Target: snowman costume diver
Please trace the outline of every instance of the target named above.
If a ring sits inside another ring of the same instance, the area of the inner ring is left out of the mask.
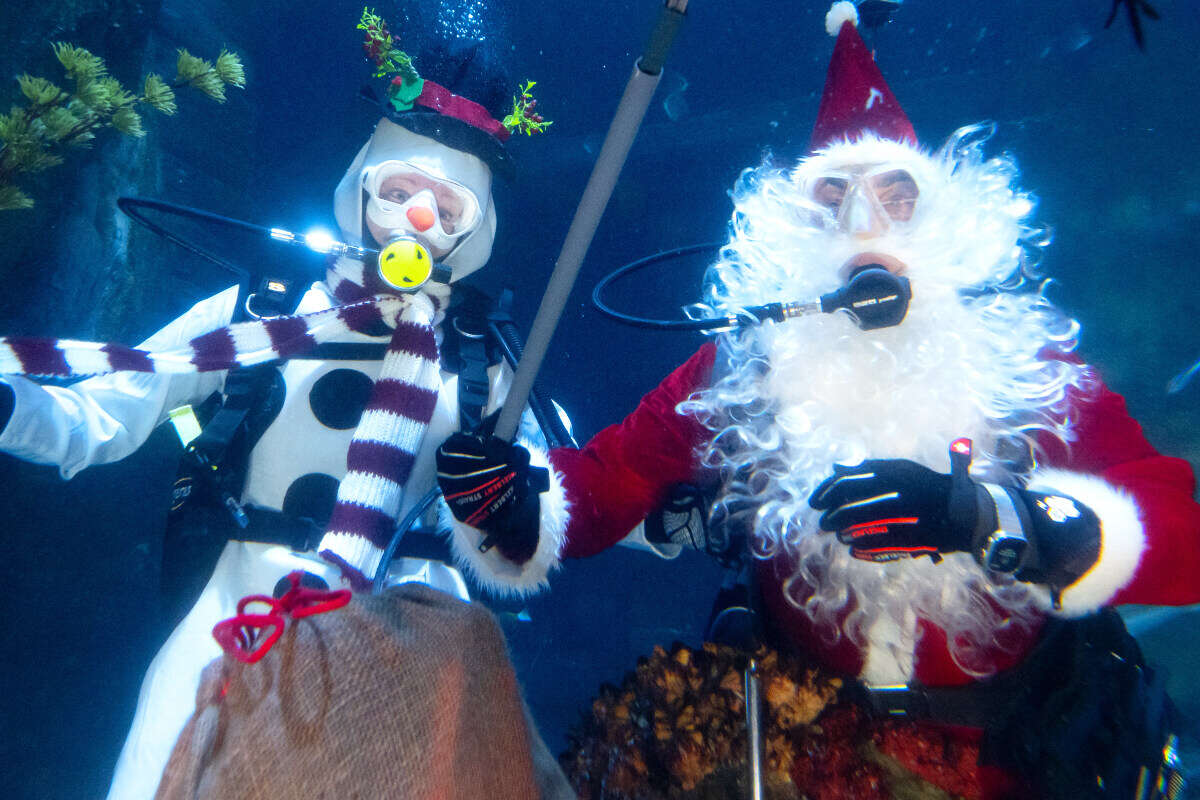
[[[133,724],[116,769],[109,800],[152,797],[172,746],[194,707],[201,669],[223,653],[211,634],[214,624],[234,614],[240,597],[271,591],[292,570],[302,570],[333,588],[345,582],[366,589],[382,558],[382,540],[362,537],[352,525],[363,508],[395,526],[435,484],[434,450],[460,427],[458,376],[440,363],[441,325],[451,298],[451,284],[483,267],[490,256],[496,225],[488,151],[472,152],[461,132],[471,123],[432,113],[410,113],[382,119],[345,174],[335,192],[335,214],[345,243],[374,249],[400,236],[417,241],[437,263],[432,279],[414,291],[401,292],[387,283],[386,267],[343,256],[331,264],[325,281],[313,285],[300,300],[297,315],[358,304],[371,310],[371,298],[399,298],[402,310],[386,321],[403,328],[413,308],[423,314],[417,327],[430,334],[415,372],[398,356],[402,375],[422,375],[418,397],[427,407],[411,418],[372,408],[383,360],[296,358],[277,365],[283,405],[249,452],[239,503],[251,520],[244,532],[234,528],[203,591],[154,659],[144,679]],[[5,375],[2,385],[11,387],[12,415],[0,436],[0,449],[31,462],[56,465],[67,479],[90,465],[116,461],[134,452],[174,408],[200,403],[225,386],[225,371],[199,371],[182,374],[119,372],[87,379],[67,387],[43,386],[19,375]],[[237,311],[238,287],[230,287],[193,307],[140,345],[147,352],[172,351],[228,325]],[[466,584],[456,568],[436,559],[401,557],[390,563],[387,584],[418,581],[469,601]],[[256,520],[303,517],[320,527],[333,513],[336,519],[304,545],[255,540]],[[534,589],[558,555],[554,536],[543,538],[529,563],[503,567],[507,581]],[[372,450],[379,439],[404,461],[400,479],[385,480],[351,455]],[[502,555],[480,553],[467,534],[454,534],[448,543],[455,562],[473,572],[485,557],[493,571]],[[333,338],[336,344],[397,347],[392,330],[351,326]],[[566,527],[562,488],[551,486],[540,502],[544,524],[552,530]],[[484,414],[501,406],[512,374],[499,363],[487,368],[488,396]],[[448,128],[458,133],[451,147],[432,137]],[[534,463],[545,464],[545,449],[529,441]],[[348,524],[337,526],[335,509],[347,511]],[[436,525],[436,508],[426,516]]]

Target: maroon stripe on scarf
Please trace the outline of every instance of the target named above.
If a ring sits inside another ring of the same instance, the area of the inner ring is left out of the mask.
[[[337,501],[325,530],[329,532],[342,532],[360,536],[367,539],[376,546],[382,549],[386,548],[397,522],[386,514],[376,509],[348,502]]]
[[[135,349],[116,344],[106,344],[101,349],[107,356],[114,370],[121,371],[154,372],[155,368],[153,362],[145,351]]]
[[[339,308],[338,317],[353,331],[371,336],[381,336],[389,332],[378,309],[374,303],[365,302]]]
[[[26,374],[42,376],[70,376],[72,372],[63,352],[57,348],[55,339],[36,337],[11,337],[4,339],[21,363],[23,370]]]
[[[439,356],[436,343],[430,326],[398,320],[388,350],[409,353],[431,361],[437,361]]]
[[[429,422],[437,402],[437,392],[392,379],[383,379],[376,382],[366,409],[387,411],[423,423]]]
[[[194,355],[190,362],[200,371],[206,371],[232,368],[236,363],[236,345],[228,328],[221,328],[194,338],[189,342],[194,350]]]
[[[371,295],[361,286],[339,275],[339,280],[334,290],[333,294],[340,304],[349,304],[369,299]]]
[[[319,552],[320,557],[339,568],[343,577],[349,581],[353,591],[362,593],[370,591],[373,587],[372,581],[357,568],[351,565],[333,551],[326,549]]]
[[[411,471],[414,459],[413,455],[393,445],[369,441],[352,441],[347,452],[347,471],[367,473],[384,477],[402,484]]]
[[[303,318],[295,317],[283,317],[265,320],[264,326],[274,349],[283,360],[299,353],[305,353],[311,351],[317,343],[313,336],[309,333],[308,324]]]

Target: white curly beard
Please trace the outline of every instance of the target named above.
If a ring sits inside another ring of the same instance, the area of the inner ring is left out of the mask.
[[[776,412],[764,416],[757,435],[778,440],[778,447],[754,461],[756,475],[774,477],[755,491],[760,509],[755,532],[756,547],[765,555],[781,544],[801,564],[790,590],[816,623],[832,624],[852,597],[857,608],[841,622],[842,632],[867,650],[863,678],[887,684],[910,677],[917,617],[959,634],[958,664],[971,673],[989,672],[988,645],[1006,613],[1018,621],[1032,621],[1035,598],[1016,583],[1002,587],[989,581],[968,553],[948,554],[939,565],[926,558],[879,564],[857,560],[832,535],[820,533],[806,499],[837,463],[854,464],[866,459],[910,459],[943,473],[949,471],[948,446],[955,438],[970,437],[976,445],[975,477],[1010,484],[1013,466],[999,460],[999,437],[1021,442],[1021,431],[990,415],[979,394],[981,388],[1020,381],[1022,368],[1013,369],[1011,360],[981,357],[993,349],[998,335],[956,298],[930,298],[928,287],[915,297],[907,319],[898,327],[872,332],[861,332],[842,314],[759,331],[771,369],[754,383]],[[986,599],[999,600],[1000,614]]]
[[[948,554],[940,564],[921,558],[880,564],[856,560],[832,535],[820,532],[807,498],[836,464],[886,458],[910,459],[943,473],[949,470],[949,442],[964,435],[975,441],[974,477],[1007,484],[1023,477],[1028,464],[1015,468],[1004,459],[1006,450],[1028,450],[1038,429],[1064,438],[1065,391],[1084,375],[1078,365],[1038,358],[1044,348],[1070,349],[1078,328],[1035,292],[995,292],[965,301],[958,290],[980,280],[1004,278],[1017,268],[1019,224],[1012,216],[981,226],[979,218],[1014,205],[1010,188],[966,206],[962,183],[982,178],[959,165],[957,172],[907,148],[908,168],[921,175],[923,195],[957,197],[903,232],[880,237],[869,249],[898,258],[912,283],[913,301],[902,325],[861,332],[845,314],[822,315],[725,335],[715,383],[680,405],[716,433],[703,458],[729,476],[719,506],[757,508],[752,539],[758,556],[786,555],[797,567],[784,592],[828,638],[846,636],[867,653],[863,677],[877,683],[910,679],[918,618],[946,630],[953,659],[969,675],[994,673],[996,648],[1015,643],[1038,616],[1039,598],[1022,583],[992,581],[967,553]],[[807,160],[794,174],[747,173],[735,193],[734,238],[710,274],[710,309],[722,313],[750,304],[811,297],[837,286],[839,268],[863,247],[837,232],[795,224]],[[962,231],[973,231],[972,241],[964,244]]]

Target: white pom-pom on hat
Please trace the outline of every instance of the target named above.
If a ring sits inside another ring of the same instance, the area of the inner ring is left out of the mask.
[[[840,0],[832,5],[825,18],[825,26],[829,36],[837,36],[843,24],[848,21],[856,28],[859,20],[856,5],[848,0]]]

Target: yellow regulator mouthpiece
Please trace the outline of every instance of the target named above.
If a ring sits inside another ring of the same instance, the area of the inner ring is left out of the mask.
[[[416,240],[408,237],[397,237],[388,243],[379,253],[378,267],[381,278],[389,285],[400,291],[414,291],[427,282],[434,273],[435,263],[428,250]]]

